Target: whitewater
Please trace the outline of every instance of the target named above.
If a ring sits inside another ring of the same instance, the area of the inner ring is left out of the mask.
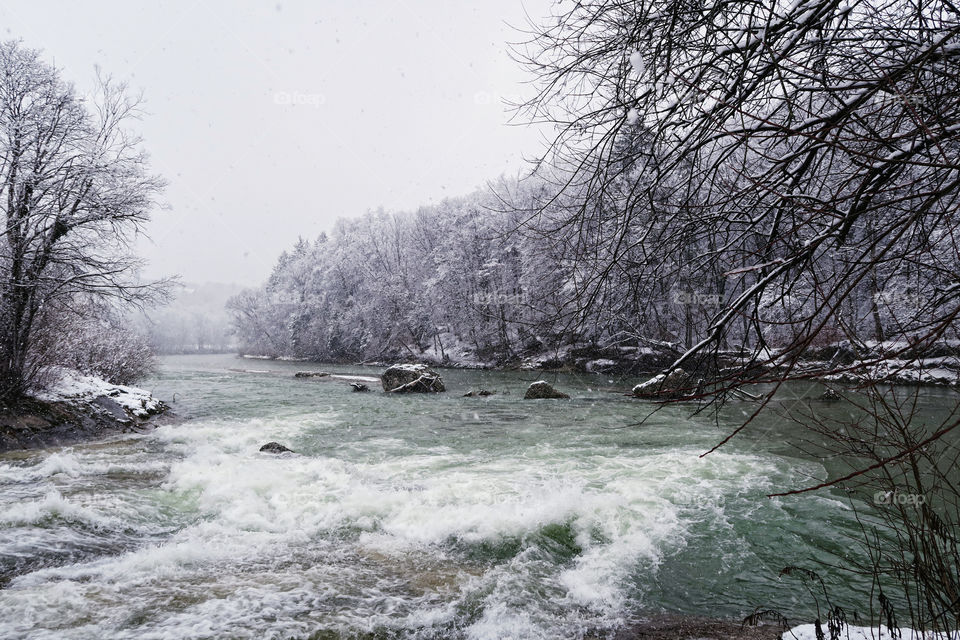
[[[604,637],[634,620],[661,613],[740,618],[758,607],[777,607],[801,622],[811,609],[804,589],[778,576],[782,566],[842,557],[849,549],[838,532],[854,532],[855,521],[842,496],[814,495],[771,500],[766,494],[825,476],[821,462],[795,457],[780,441],[779,425],[766,425],[767,432],[701,457],[743,414],[733,406],[719,419],[676,405],[658,410],[622,394],[635,381],[571,375],[549,378],[573,399],[524,401],[523,388],[536,378],[522,372],[444,371],[447,394],[396,397],[376,392],[357,394],[343,380],[293,379],[303,364],[258,361],[258,373],[244,373],[231,356],[166,357],[158,377],[145,383],[183,418],[175,425],[71,447],[4,454],[0,459],[0,637],[6,638],[442,638],[551,638]],[[282,442],[296,453],[276,455],[258,451],[268,441]],[[375,375],[374,368],[323,367],[333,373]],[[497,393],[485,398],[463,398],[462,394],[481,387]]]

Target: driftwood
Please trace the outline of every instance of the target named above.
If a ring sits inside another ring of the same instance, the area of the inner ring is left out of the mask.
[[[445,390],[441,380],[433,376],[423,375],[412,381],[394,388],[388,392],[390,393],[423,392],[440,392]]]

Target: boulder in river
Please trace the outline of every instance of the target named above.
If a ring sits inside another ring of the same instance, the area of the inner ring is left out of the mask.
[[[394,393],[418,393],[441,392],[445,391],[445,386],[440,376],[423,364],[397,364],[388,368],[381,376],[381,380],[384,391]]]
[[[293,451],[280,443],[271,441],[262,446],[259,451],[263,452],[279,454],[280,453],[291,452]]]
[[[464,395],[463,397],[483,397],[493,395],[495,392],[483,389],[477,391],[472,390]]]
[[[661,373],[634,387],[632,391],[633,396],[660,399],[676,399],[686,397],[692,393],[692,380],[689,374],[681,368],[677,368],[666,374]]]
[[[840,394],[836,390],[831,388],[827,388],[821,395],[819,398],[821,401],[828,402],[837,402],[842,399]]]
[[[354,382],[349,384],[354,392],[365,392],[369,391],[369,387],[365,384],[358,382]]]
[[[295,377],[298,378],[326,377],[330,375],[328,372],[318,371],[300,371],[295,373]]]
[[[545,381],[541,380],[530,384],[523,399],[567,399],[570,397],[568,394],[558,391],[551,385]]]

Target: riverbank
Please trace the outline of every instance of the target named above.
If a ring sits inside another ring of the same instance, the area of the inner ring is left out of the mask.
[[[898,341],[869,341],[859,345],[843,341],[807,350],[794,365],[771,354],[766,355],[768,362],[757,364],[755,354],[731,349],[711,354],[712,365],[721,369],[734,368],[748,363],[758,371],[765,370],[773,380],[782,372],[807,378],[820,378],[825,382],[854,386],[866,383],[947,387],[960,387],[960,343],[953,341],[938,342],[932,345],[913,345]],[[414,356],[409,352],[397,352],[374,360],[358,362],[350,357],[317,360],[306,357],[275,356],[259,354],[239,354],[242,358],[252,359],[387,367],[397,363],[417,362],[440,368],[504,371],[532,371],[599,374],[613,376],[637,376],[639,383],[671,366],[684,353],[681,345],[667,342],[652,342],[644,346],[628,345],[599,346],[595,345],[569,345],[553,350],[531,350],[512,357],[485,359],[468,350],[448,350],[441,355],[430,349]]]
[[[0,406],[0,452],[67,445],[105,437],[117,433],[141,432],[156,426],[161,418],[167,422],[173,420],[166,404],[152,396],[151,392],[135,387],[111,384],[101,379],[67,370],[55,371],[56,380],[45,389],[20,399],[7,406]]]

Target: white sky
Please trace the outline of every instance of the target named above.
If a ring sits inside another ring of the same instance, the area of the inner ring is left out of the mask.
[[[516,174],[541,148],[541,137],[533,127],[507,126],[510,115],[500,100],[526,94],[529,76],[508,57],[506,43],[523,38],[509,26],[526,26],[525,10],[536,19],[546,14],[550,0],[489,0],[465,3],[454,0],[355,1],[344,0],[260,2],[6,1],[0,7],[0,35],[42,50],[81,91],[90,86],[96,66],[144,93],[148,115],[139,125],[155,169],[170,181],[164,199],[172,209],[157,212],[139,251],[150,261],[147,276],[180,274],[187,281],[258,283],[267,276],[279,252],[302,236],[313,238],[340,216],[354,216],[378,207],[400,211],[466,192],[502,174]]]

